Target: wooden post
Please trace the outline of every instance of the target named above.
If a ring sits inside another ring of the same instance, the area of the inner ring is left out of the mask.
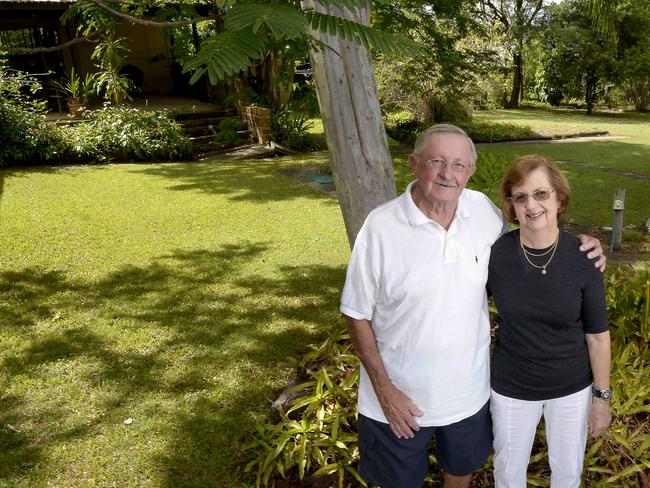
[[[369,212],[376,207],[396,196],[396,192],[391,157],[381,114],[369,51],[364,46],[329,33],[311,30],[311,34],[330,48],[310,51],[314,81],[320,106],[334,179],[350,245],[354,243],[357,234]],[[352,11],[336,7],[331,3],[326,6],[314,0],[303,0],[301,4],[304,11],[314,10],[369,25],[369,3]]]
[[[622,241],[623,223],[624,212],[625,192],[625,188],[620,188],[615,191],[613,206],[612,223],[612,234],[610,251],[618,250],[621,246]]]

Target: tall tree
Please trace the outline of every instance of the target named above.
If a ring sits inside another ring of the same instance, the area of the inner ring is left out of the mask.
[[[425,122],[463,119],[471,114],[472,102],[477,91],[476,85],[479,74],[485,72],[486,62],[491,60],[493,54],[483,43],[478,46],[470,41],[480,38],[483,34],[482,25],[473,19],[469,7],[473,2],[453,0],[441,0],[432,4],[429,0],[402,0],[398,2],[379,2],[375,4],[373,13],[374,25],[387,32],[401,32],[425,47],[421,52],[411,55],[402,55],[397,58],[385,55],[376,56],[378,78],[381,99],[384,107],[407,109],[415,115],[418,120]]]
[[[495,23],[501,32],[509,41],[509,45],[512,61],[512,85],[510,97],[507,104],[507,108],[517,108],[521,99],[524,63],[523,57],[524,47],[529,41],[531,36],[535,30],[536,23],[543,6],[543,0],[480,0],[479,5],[480,14],[486,22]]]
[[[587,113],[591,114],[598,98],[604,94],[606,89],[616,78],[616,60],[617,50],[616,45],[612,45],[609,37],[601,34],[594,27],[594,21],[586,0],[567,0],[562,3],[551,7],[550,23],[545,36],[544,44],[546,56],[545,65],[545,77],[546,85],[562,92],[564,96],[583,97],[587,108]]]

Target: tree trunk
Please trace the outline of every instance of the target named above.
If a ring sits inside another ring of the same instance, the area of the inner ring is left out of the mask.
[[[507,108],[518,108],[521,95],[523,72],[523,61],[521,51],[515,51],[512,53],[513,59],[513,81],[510,99],[507,105]]]
[[[591,115],[596,98],[597,76],[595,72],[595,68],[588,66],[587,73],[585,83],[585,101],[587,109],[587,115]]]
[[[354,244],[356,236],[368,213],[377,206],[395,197],[396,193],[391,157],[381,114],[369,52],[364,46],[322,32],[312,31],[313,35],[331,48],[311,52],[313,74],[323,121],[335,183],[350,245]],[[352,13],[332,6],[325,6],[312,0],[304,0],[301,7],[305,10],[313,10],[350,19],[367,25],[369,21],[369,4]]]
[[[273,105],[276,109],[280,109],[289,103],[293,90],[292,80],[293,68],[289,71],[284,64],[284,60],[279,52],[271,52],[268,59],[269,67],[269,91]]]

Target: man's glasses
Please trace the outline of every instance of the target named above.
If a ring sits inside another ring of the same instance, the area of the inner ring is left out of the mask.
[[[549,199],[551,194],[556,189],[552,189],[548,190],[545,189],[541,190],[537,190],[529,194],[525,193],[518,193],[510,195],[507,199],[510,203],[517,204],[523,204],[527,202],[529,196],[532,196],[535,201],[544,201]]]
[[[468,173],[472,168],[473,166],[467,165],[460,161],[449,162],[443,159],[435,158],[421,161],[430,168],[434,168],[439,170],[445,168],[443,167],[450,166],[451,170],[457,173]]]

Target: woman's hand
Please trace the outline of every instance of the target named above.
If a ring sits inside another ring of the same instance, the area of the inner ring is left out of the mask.
[[[589,419],[589,429],[592,437],[595,438],[604,433],[611,422],[611,415],[608,401],[597,398],[593,398],[591,411]]]

